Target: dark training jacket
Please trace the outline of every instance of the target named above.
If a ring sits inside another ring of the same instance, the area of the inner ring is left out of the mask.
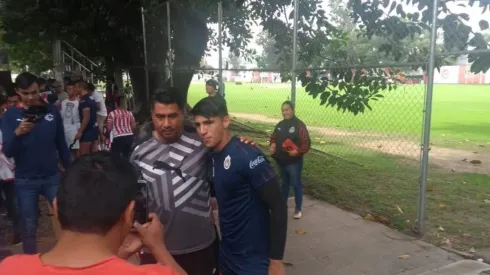
[[[283,120],[278,123],[275,127],[274,131],[270,139],[270,144],[276,143],[275,153],[273,157],[278,163],[280,165],[286,165],[293,164],[301,160],[305,154],[309,151],[311,145],[311,141],[309,135],[306,125],[299,119],[295,116],[288,120]],[[286,139],[290,139],[298,148],[299,156],[292,157],[283,149],[282,144]]]

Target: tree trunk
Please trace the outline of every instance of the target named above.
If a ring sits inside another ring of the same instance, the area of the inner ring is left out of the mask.
[[[116,67],[114,71],[114,77],[116,85],[119,87],[119,92],[122,94],[124,90],[123,73],[122,69],[120,67]]]
[[[178,7],[172,11],[173,18],[172,19],[174,31],[173,43],[174,53],[173,76],[174,87],[175,87],[182,91],[184,98],[187,98],[189,86],[196,71],[191,69],[199,68],[200,62],[205,53],[207,47],[209,32],[206,19],[202,14],[184,7]]]
[[[173,77],[173,86],[182,91],[184,98],[187,98],[188,90],[194,74],[196,70],[191,70],[199,67],[200,62],[206,50],[208,39],[208,31],[206,19],[196,12],[182,7],[172,10],[172,19],[173,35],[172,44],[174,52]],[[135,111],[137,121],[143,121],[148,120],[150,113],[150,104],[152,95],[157,89],[166,88],[170,86],[169,80],[165,72],[165,64],[166,56],[168,51],[166,27],[166,22],[156,17],[151,17],[147,19],[147,41],[149,93],[150,103],[147,99],[145,68],[139,67],[129,68],[129,72],[136,102]]]

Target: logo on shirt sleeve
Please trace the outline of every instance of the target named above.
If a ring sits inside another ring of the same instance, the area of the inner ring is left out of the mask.
[[[50,114],[45,115],[45,120],[50,122],[54,120],[54,118],[53,114],[49,113]]]
[[[265,160],[264,156],[258,156],[257,158],[249,162],[249,165],[250,169],[253,169],[261,163],[265,161]]]
[[[224,163],[224,169],[227,170],[230,168],[231,164],[231,157],[229,155],[225,158]]]

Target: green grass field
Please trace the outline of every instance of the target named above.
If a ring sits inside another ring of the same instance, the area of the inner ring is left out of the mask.
[[[424,85],[404,85],[393,91],[386,91],[382,94],[386,97],[378,102],[372,102],[373,111],[367,111],[363,114],[355,116],[349,113],[342,114],[331,108],[327,108],[319,105],[319,99],[314,99],[305,93],[301,87],[297,92],[297,115],[309,126],[315,126],[360,131],[396,133],[402,135],[419,138],[421,133],[423,117],[424,101]],[[441,145],[455,147],[468,147],[482,143],[490,142],[490,107],[490,85],[445,85],[437,84],[434,90],[432,126],[432,142]],[[236,85],[230,82],[226,86],[226,96],[230,112],[237,113],[260,114],[273,118],[280,119],[280,104],[290,96],[290,88],[284,84],[252,84]],[[191,105],[205,96],[204,85],[200,84],[193,84],[190,89],[188,99]]]
[[[387,217],[392,227],[409,234],[415,223],[418,201],[420,166],[418,159],[352,146],[359,139],[372,139],[372,133],[384,133],[391,137],[396,136],[418,141],[422,131],[424,85],[407,85],[389,93],[385,91],[383,100],[372,104],[373,110],[357,116],[339,113],[333,109],[319,106],[319,101],[311,98],[300,89],[297,96],[297,114],[308,125],[357,132],[357,136],[340,136],[336,139],[327,139],[324,145],[315,147],[327,153],[313,151],[307,155],[304,170],[305,191],[310,195],[364,216],[368,214]],[[487,232],[490,227],[490,203],[489,175],[465,173],[455,173],[431,164],[428,182],[427,205],[427,232],[424,239],[438,245],[447,244],[457,249],[464,250],[474,247],[478,249],[490,246],[490,239]],[[490,101],[490,85],[436,85],[434,93],[432,131],[432,142],[438,146],[473,149],[490,141],[490,109],[487,105]],[[289,97],[289,88],[283,84],[252,84],[238,85],[227,83],[226,96],[230,112],[260,115],[280,120],[280,104]],[[272,128],[273,122],[247,119],[236,119],[246,125],[234,127],[233,131],[237,134],[252,136],[265,149],[268,142],[268,133]],[[190,89],[188,99],[191,106],[206,95],[202,84],[193,84]],[[324,139],[320,133],[313,133],[313,145]],[[250,130],[249,126],[260,131]]]

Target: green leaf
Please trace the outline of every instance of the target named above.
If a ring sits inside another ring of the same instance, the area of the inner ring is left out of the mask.
[[[397,5],[396,1],[392,2],[392,3],[388,14],[392,14],[390,13],[395,9]]]
[[[320,104],[320,105],[324,105],[326,103],[330,96],[330,93],[326,91],[325,92],[321,94],[320,99],[321,99]]]
[[[383,7],[386,8],[389,6],[390,0],[383,0]]]
[[[461,13],[458,15],[464,19],[464,20],[469,21],[470,19],[469,15],[465,13]]]
[[[489,24],[488,21],[484,20],[480,20],[479,23],[480,28],[482,31],[487,29],[489,28]]]

